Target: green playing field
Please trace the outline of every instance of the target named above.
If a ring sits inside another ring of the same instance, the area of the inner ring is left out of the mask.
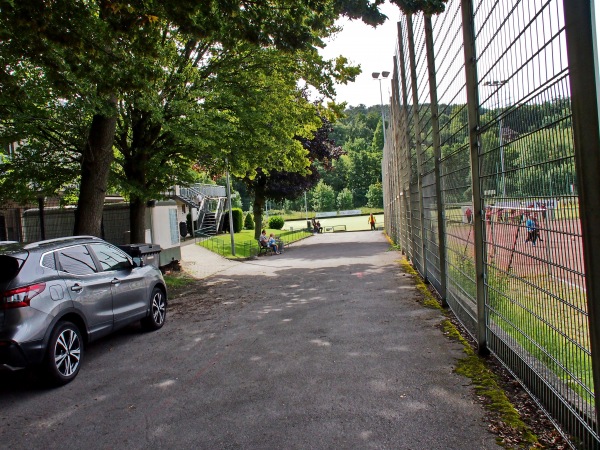
[[[345,225],[347,231],[359,231],[370,230],[370,226],[368,222],[369,215],[363,215],[359,216],[343,216],[333,217],[317,218],[326,233],[333,230],[338,231],[342,229],[341,225]],[[296,230],[306,228],[307,224],[306,219],[302,220],[286,221],[284,225],[284,229],[288,230],[292,229]],[[375,214],[376,222],[376,226],[382,227],[384,223],[384,214]]]

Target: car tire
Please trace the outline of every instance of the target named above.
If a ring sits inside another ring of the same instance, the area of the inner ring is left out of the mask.
[[[141,321],[142,328],[148,331],[152,331],[160,329],[163,326],[166,319],[166,313],[167,303],[165,294],[159,287],[155,287],[152,292],[150,299],[150,308],[149,315],[143,319]]]
[[[81,333],[78,327],[71,322],[59,322],[51,334],[46,351],[46,356],[44,364],[44,371],[47,376],[50,383],[55,386],[60,386],[71,382],[77,375],[80,369],[83,355],[83,341]]]

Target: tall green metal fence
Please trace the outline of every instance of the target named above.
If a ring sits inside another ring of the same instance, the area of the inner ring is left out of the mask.
[[[593,229],[594,220],[599,219],[600,173],[592,175],[599,159],[597,107],[594,79],[591,2],[492,0],[449,0],[444,13],[435,16],[403,15],[398,23],[398,36],[393,73],[391,111],[382,167],[384,180],[385,228],[422,276],[432,284],[478,344],[481,353],[491,351],[510,370],[575,447],[600,448],[595,394],[600,372],[600,361],[593,357],[599,331],[593,319],[597,314],[593,293],[599,291],[594,277],[587,276],[598,264],[592,250],[600,232]]]

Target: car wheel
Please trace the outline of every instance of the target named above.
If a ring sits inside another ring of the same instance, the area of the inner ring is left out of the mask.
[[[53,385],[63,385],[68,383],[76,377],[80,369],[83,352],[83,342],[81,334],[78,327],[74,324],[70,322],[60,322],[53,331],[50,338],[46,352],[45,367],[45,371]]]
[[[160,329],[164,324],[166,317],[166,305],[167,307],[166,297],[162,290],[156,287],[152,292],[150,302],[150,314],[145,318],[141,322],[143,328],[150,331]]]

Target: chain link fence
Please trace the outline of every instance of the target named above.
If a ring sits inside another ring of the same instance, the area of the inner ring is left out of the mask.
[[[0,210],[0,240],[17,241],[27,243],[69,236],[73,234],[75,219],[75,207],[46,207],[42,209],[36,208],[13,208]],[[129,244],[130,212],[128,203],[114,203],[105,205],[103,212],[101,228],[101,237],[106,240],[116,245]],[[151,224],[147,223],[146,228]]]
[[[537,1],[499,0],[449,0],[444,13],[433,17],[420,14],[404,15],[399,19],[390,110],[391,114],[383,160],[385,229],[423,277],[430,282],[478,344],[481,353],[491,351],[522,384],[575,448],[600,448],[595,397],[600,365],[592,349],[598,331],[590,318],[593,301],[585,268],[595,261],[582,228],[583,207],[579,193],[599,191],[598,179],[582,180],[581,171],[589,162],[576,155],[600,151],[598,147],[581,149],[588,133],[598,136],[597,116],[591,124],[578,124],[575,104],[597,110],[595,87],[589,90],[590,104],[580,92],[591,87],[580,81],[594,77],[573,63],[576,57],[573,47],[584,53],[593,48],[590,2]]]

